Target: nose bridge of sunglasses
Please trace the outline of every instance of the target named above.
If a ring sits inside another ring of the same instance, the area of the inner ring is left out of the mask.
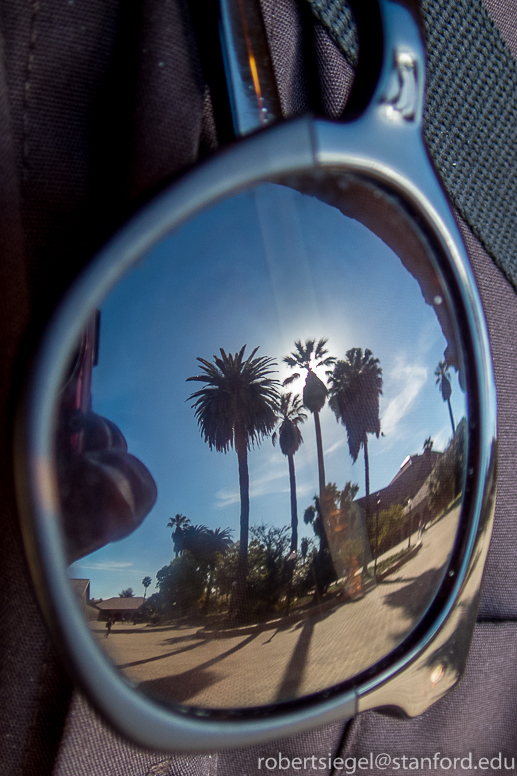
[[[380,4],[383,16],[384,44],[385,48],[383,71],[373,101],[375,108],[382,113],[386,120],[397,125],[416,127],[421,130],[425,84],[425,52],[420,23],[414,11],[402,4],[388,0]]]

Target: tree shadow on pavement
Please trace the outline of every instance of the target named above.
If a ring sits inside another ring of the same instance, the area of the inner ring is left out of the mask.
[[[171,645],[182,642],[187,641],[191,641],[197,638],[195,634],[189,634],[189,635],[173,637],[165,639],[160,644],[167,645]]]
[[[196,643],[165,653],[147,658],[145,658],[127,663],[117,665],[117,668],[124,669],[157,661],[180,654],[187,651],[190,651],[206,643],[200,640],[196,640]]]
[[[282,681],[277,693],[275,700],[279,701],[291,699],[297,696],[299,687],[302,680],[310,643],[317,619],[313,617],[305,621],[297,642],[285,671]]]
[[[210,686],[222,680],[224,676],[214,671],[207,670],[245,647],[255,639],[258,634],[254,633],[227,651],[193,668],[179,674],[166,676],[151,680],[140,682],[138,686],[145,692],[167,698],[179,703],[183,703]]]
[[[404,615],[408,618],[414,621],[422,615],[435,595],[443,579],[444,573],[444,567],[429,569],[400,589],[386,594],[384,597],[384,602],[387,606],[404,609]]]

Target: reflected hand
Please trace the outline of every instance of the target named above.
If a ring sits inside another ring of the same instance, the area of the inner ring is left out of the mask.
[[[120,429],[112,422],[90,411],[86,413],[77,413],[68,427],[76,436],[75,444],[76,450],[72,452],[63,433],[58,434],[58,482],[68,555],[71,563],[111,542],[125,538],[137,528],[155,504],[157,496],[156,484],[151,474],[139,459],[127,452],[127,443]]]

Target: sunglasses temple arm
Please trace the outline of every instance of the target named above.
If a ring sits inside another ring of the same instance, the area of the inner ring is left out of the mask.
[[[207,0],[204,14],[200,15],[200,4],[191,0],[192,16],[204,75],[210,89],[219,144],[225,144],[274,123],[282,118],[280,102],[264,25],[258,0]]]

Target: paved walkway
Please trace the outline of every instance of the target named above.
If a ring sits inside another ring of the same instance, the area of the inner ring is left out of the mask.
[[[198,639],[199,627],[175,626],[165,630],[115,624],[108,639],[103,638],[105,632],[104,623],[90,623],[100,645],[124,672],[143,689],[162,694],[178,702],[214,708],[253,706],[296,697],[317,691],[352,677],[387,654],[402,641],[426,609],[439,584],[456,535],[459,507],[424,532],[422,549],[407,563],[375,587],[362,599],[285,626],[217,639]],[[418,539],[414,533],[411,545]]]

